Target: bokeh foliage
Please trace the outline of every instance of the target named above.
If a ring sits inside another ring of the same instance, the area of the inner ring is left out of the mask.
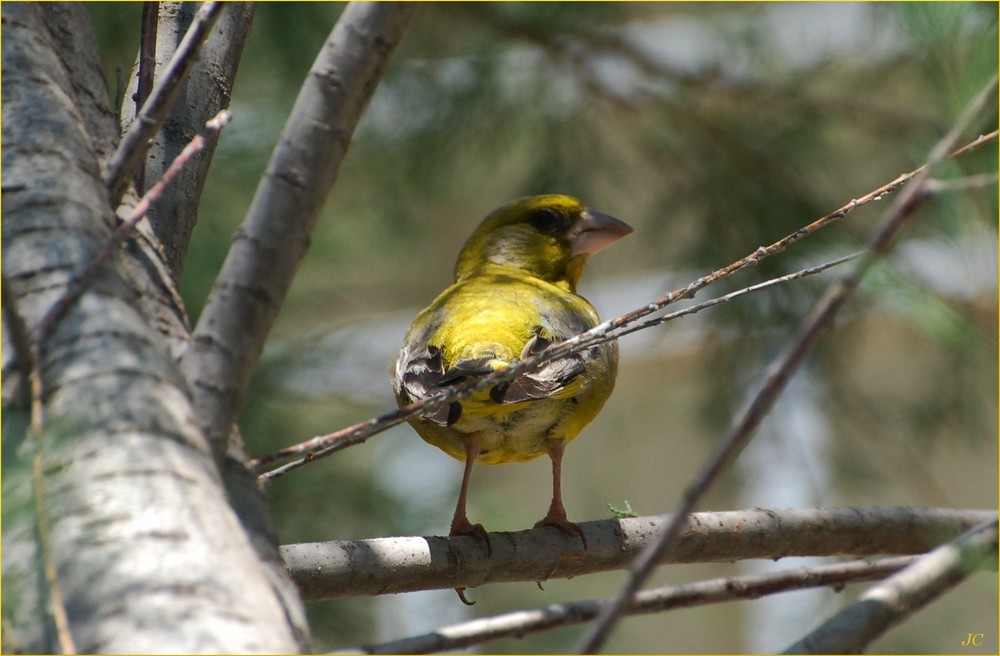
[[[591,262],[581,288],[606,316],[635,307],[782,236],[915,167],[997,66],[997,6],[992,3],[919,2],[878,4],[684,3],[431,3],[423,7],[363,120],[246,402],[240,424],[252,453],[263,453],[390,409],[388,366],[409,319],[448,283],[453,256],[480,217],[512,197],[541,192],[570,193],[635,225],[636,233]],[[817,492],[824,504],[994,506],[996,501],[996,188],[934,198],[907,230],[898,255],[878,269],[807,366],[818,385],[814,401],[833,436],[826,457],[833,484]],[[629,500],[640,514],[666,513],[769,359],[781,348],[832,274],[714,309],[687,328],[672,325],[625,341],[619,387],[602,415],[567,452],[567,502],[576,520],[610,516],[605,504]],[[195,320],[312,59],[343,8],[339,3],[261,3],[236,82],[232,107],[235,119],[221,139],[182,282],[183,295]],[[445,531],[460,477],[460,467],[402,428],[277,481],[269,493],[283,542]],[[739,605],[628,621],[610,651],[740,651],[746,648],[739,627]],[[544,512],[548,494],[547,463],[477,470],[469,513],[497,531],[525,528]],[[955,625],[996,633],[996,587],[975,580],[926,615],[933,620],[889,635],[877,650],[952,651]],[[417,620],[385,599],[317,603],[312,609],[318,649],[397,636],[401,626],[426,631],[440,615]],[[886,203],[869,206],[726,284],[732,289],[858,248],[878,223]],[[477,614],[610,593],[621,577],[609,574],[576,581],[475,590]],[[129,70],[138,44],[139,4],[93,3],[112,93],[117,66]],[[567,631],[489,645],[488,651],[565,651],[578,632]],[[994,144],[942,169],[942,178],[997,170]],[[754,506],[733,474],[702,505],[707,509]],[[730,574],[734,567],[667,568],[658,579],[671,582]],[[995,108],[967,138],[996,127]]]

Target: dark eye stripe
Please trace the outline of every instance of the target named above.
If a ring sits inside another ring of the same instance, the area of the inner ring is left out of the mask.
[[[529,221],[540,233],[551,235],[557,235],[565,233],[568,227],[568,222],[565,216],[550,208],[543,208],[533,212],[530,216]]]

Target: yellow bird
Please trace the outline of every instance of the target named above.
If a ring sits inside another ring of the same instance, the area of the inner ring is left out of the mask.
[[[394,391],[400,407],[435,394],[444,387],[499,369],[598,325],[598,314],[587,300],[575,292],[586,258],[633,231],[626,223],[585,207],[578,199],[562,195],[542,195],[515,200],[487,215],[458,254],[454,282],[418,315],[407,333],[395,364]],[[488,535],[481,524],[472,524],[466,516],[466,502],[473,463],[496,464],[531,460],[547,453],[552,462],[553,496],[547,515],[534,526],[553,526],[568,534],[583,537],[578,526],[568,520],[561,496],[561,463],[564,449],[598,413],[613,390],[617,370],[618,350],[614,341],[550,362],[535,371],[412,419],[411,424],[424,440],[466,464],[450,535],[477,535],[490,547]]]

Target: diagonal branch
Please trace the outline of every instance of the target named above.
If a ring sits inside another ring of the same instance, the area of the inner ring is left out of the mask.
[[[195,393],[196,405],[217,455],[224,449],[252,371],[259,358],[265,340],[308,245],[313,227],[338,173],[355,128],[417,8],[414,3],[353,3],[348,5],[311,68],[257,190],[251,208],[232,245],[197,325],[191,347],[182,358],[181,368]]]
[[[230,106],[233,86],[246,40],[250,32],[257,3],[226,2],[210,32],[198,50],[198,56],[163,121],[162,126],[152,139],[145,161],[145,180],[156,180],[197,131],[214,115]],[[176,184],[163,196],[149,215],[150,227],[158,242],[157,247],[175,279],[180,280],[191,236],[199,216],[198,206],[215,150],[209,146],[193,160],[180,175]],[[144,6],[159,5],[159,16],[154,8],[151,27],[144,26],[144,40],[149,33],[154,43],[142,46],[155,51],[155,60],[164,68],[173,57],[196,16],[198,4],[188,2],[147,2]],[[143,87],[143,74],[152,64],[143,65],[143,55],[133,73],[125,95],[130,98]],[[138,109],[130,103],[124,107],[121,118],[123,128],[131,127]],[[147,189],[141,183],[136,190],[141,194]]]
[[[766,247],[761,246],[752,253],[654,301],[563,342],[554,343],[536,355],[519,361],[506,368],[452,387],[418,402],[351,426],[298,443],[254,460],[253,464],[257,467],[295,456],[301,457],[261,474],[261,479],[270,480],[317,459],[357,444],[412,417],[461,399],[527,372],[535,370],[547,362],[613,339],[633,331],[627,327],[677,301],[695,296],[698,291],[770,256],[782,252],[797,241],[838,220],[859,207],[877,200],[901,187],[925,169],[926,165],[907,173],[799,229]],[[977,139],[954,153],[952,157],[963,155],[997,138],[998,132],[994,131]]]
[[[109,190],[110,205],[116,207],[123,197],[131,178],[135,174],[143,160],[150,140],[159,128],[177,95],[184,80],[191,69],[199,46],[207,35],[222,9],[223,2],[207,2],[200,7],[191,28],[185,35],[169,65],[154,85],[147,100],[137,118],[123,136],[116,151],[103,167],[102,177]]]
[[[842,307],[853,294],[861,280],[874,263],[888,251],[899,230],[914,213],[925,197],[925,184],[932,168],[952,151],[962,134],[998,87],[995,74],[965,109],[950,131],[935,144],[928,157],[928,163],[917,170],[912,182],[890,208],[883,224],[869,245],[865,255],[857,264],[854,271],[829,288],[803,322],[798,335],[784,355],[772,364],[750,403],[737,417],[733,426],[688,487],[674,510],[671,520],[657,539],[650,543],[636,561],[628,578],[613,602],[607,606],[581,642],[580,652],[595,653],[601,649],[628,602],[655,568],[661,553],[680,533],[684,516],[689,513],[726,467],[746,445],[783,390],[788,381]]]
[[[105,244],[81,270],[72,277],[66,289],[54,303],[35,327],[33,338],[40,348],[46,338],[60,322],[72,304],[77,301],[97,275],[100,270],[118,251],[137,224],[195,154],[216,138],[218,134],[232,119],[228,111],[223,111],[207,123],[203,132],[195,137],[183,150],[131,211],[127,219],[120,223]]]
[[[694,305],[661,316],[648,319],[630,326],[614,334],[614,339],[648,328],[659,325],[678,318],[699,312],[710,307],[734,300],[745,295],[762,291],[779,284],[817,274],[856,258],[861,253],[853,253],[818,265],[764,281]]]
[[[16,421],[4,424],[4,437],[23,442],[24,448],[5,451],[4,491],[23,512],[4,513],[4,612],[4,627],[16,635],[20,651],[42,653],[73,648],[51,629],[55,587],[46,584],[46,570],[54,571],[73,643],[83,653],[299,651],[309,649],[300,601],[277,590],[275,569],[262,562],[224,490],[192,408],[184,383],[141,299],[157,288],[138,251],[124,248],[103,268],[46,342],[45,358],[33,371],[36,405],[44,382],[44,441],[27,439],[31,433]],[[106,88],[98,75],[79,77],[69,63],[96,71],[98,46],[80,3],[4,3],[3,13],[3,269],[27,326],[34,329],[63,292],[106,245],[117,227],[99,169],[103,145],[114,142],[104,131],[113,126]],[[38,536],[41,521],[50,525],[49,539]],[[155,627],[184,625],[185,630],[164,632]]]
[[[483,387],[483,381],[507,380],[510,370],[503,370],[503,377],[491,376],[474,379],[473,383],[447,388],[441,393],[363,423],[352,426],[330,434],[319,436],[254,460],[252,464],[257,467],[294,455],[305,454],[304,457],[263,473],[260,479],[269,480],[278,477],[307,463],[340,450],[363,442],[368,438],[428,409],[440,405],[444,399],[458,400]],[[730,293],[667,315],[650,319],[613,334],[606,333],[599,339],[586,342],[585,346],[612,340],[624,335],[686,316],[735,299],[747,294],[763,291],[778,284],[817,274],[850,260],[857,255],[849,255],[829,262],[765,281]]]
[[[997,567],[998,525],[995,520],[975,528],[926,555],[910,566],[862,594],[858,601],[837,614],[784,652],[788,654],[847,653],[859,653],[892,626],[906,619],[915,612],[962,581],[974,570]]]
[[[847,562],[788,570],[765,574],[719,578],[675,586],[667,586],[639,592],[626,611],[627,615],[640,615],[725,602],[754,599],[777,593],[823,587],[833,587],[839,590],[846,584],[882,579],[913,563],[919,556],[900,556],[873,561]],[[493,640],[515,637],[520,638],[528,634],[592,621],[606,601],[602,599],[590,599],[575,602],[552,604],[542,608],[519,610],[442,627],[428,633],[383,643],[340,650],[333,653],[402,654],[434,653],[464,649]]]

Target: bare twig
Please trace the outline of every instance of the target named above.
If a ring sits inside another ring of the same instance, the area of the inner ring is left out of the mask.
[[[613,337],[617,339],[623,336],[685,316],[699,312],[703,310],[738,298],[748,294],[763,291],[773,286],[817,274],[856,258],[860,252],[844,256],[828,262],[778,277],[737,290],[716,298],[670,313],[641,322],[615,333]]]
[[[30,428],[34,441],[34,452],[32,458],[32,488],[35,511],[35,522],[42,566],[46,581],[48,596],[58,639],[61,651],[66,654],[76,653],[75,643],[71,632],[69,619],[59,583],[57,570],[52,550],[50,525],[45,504],[46,494],[43,456],[45,443],[43,387],[41,372],[41,340],[36,340],[31,343],[28,351],[30,374],[29,378],[31,394]]]
[[[102,176],[108,188],[111,207],[117,206],[125,192],[129,180],[138,169],[145,155],[149,141],[159,128],[194,62],[198,47],[206,37],[222,9],[223,2],[206,2],[199,9],[191,26],[164,72],[155,83],[143,108],[124,135],[116,151],[104,166]]]
[[[44,441],[44,430],[41,394],[42,390],[41,377],[39,373],[40,359],[37,347],[33,347],[31,351],[32,355],[32,401],[31,426],[35,444],[35,451],[32,458],[32,484],[38,541],[51,609],[56,627],[56,632],[61,651],[65,654],[77,653],[72,634],[68,615],[61,591],[51,545],[51,532],[45,502],[46,495],[44,477],[43,449]]]
[[[260,475],[263,480],[274,478],[305,464],[310,461],[363,441],[369,437],[403,421],[417,413],[418,404],[414,404],[402,410],[389,413],[375,420],[377,425],[370,422],[353,426],[333,434],[321,436],[254,460],[253,464],[256,468],[282,458],[301,453],[310,453],[311,455]],[[762,291],[774,285],[819,273],[850,259],[855,255],[850,255],[827,263],[806,269],[760,283],[662,317],[658,317],[613,334],[605,334],[599,341],[608,341],[633,332],[701,311],[708,308],[737,298],[746,294]],[[359,437],[359,441],[339,442],[330,436],[370,424],[371,432]],[[334,442],[332,450],[319,449],[312,451],[315,447]],[[426,400],[425,405],[437,405],[438,395]],[[461,398],[467,395],[464,391],[460,391],[455,398]]]
[[[913,563],[920,556],[901,556],[872,561],[846,562],[764,574],[712,579],[678,586],[667,586],[639,592],[625,612],[629,615],[650,614],[674,609],[758,598],[777,593],[821,587],[833,587],[839,591],[847,584],[882,579]],[[542,608],[515,611],[438,628],[432,632],[379,644],[339,650],[333,653],[404,654],[432,653],[463,649],[498,639],[514,637],[520,638],[528,634],[589,621],[595,617],[606,601],[600,598],[568,603],[552,604]]]
[[[162,127],[151,140],[143,165],[145,179],[154,180],[160,176],[207,120],[230,105],[233,87],[245,43],[252,26],[257,4],[248,2],[226,2],[211,30],[199,47],[197,57],[180,90],[180,94],[163,119]],[[149,218],[152,235],[139,233],[152,239],[151,245],[176,279],[181,278],[191,236],[199,217],[198,209],[207,175],[212,163],[215,149],[208,146],[185,168],[171,188],[157,203]],[[158,16],[154,16],[156,34],[155,57],[161,63],[169,62],[192,23],[199,7],[198,3],[182,2],[163,2]],[[129,126],[142,107],[129,104],[120,120],[123,126]],[[141,64],[126,84],[133,97],[141,86]],[[147,187],[138,185],[139,194]]]
[[[997,137],[997,131],[995,131],[981,135],[971,142],[951,153],[950,158],[955,159],[965,155],[985,144],[994,141]]]
[[[859,207],[878,200],[901,187],[925,169],[924,165],[856,199],[766,247],[761,246],[752,253],[650,303],[602,324],[569,340],[553,344],[538,354],[519,361],[506,368],[452,387],[421,401],[330,433],[324,434],[254,459],[251,464],[257,468],[294,456],[302,457],[262,473],[259,478],[264,481],[276,478],[312,461],[366,441],[371,437],[422,413],[466,397],[540,367],[545,363],[630,332],[623,329],[641,319],[677,301],[695,296],[698,291],[770,256],[782,252],[797,241],[838,220]],[[953,157],[965,154],[976,148],[997,138],[999,132],[995,131],[977,139],[954,153]]]
[[[948,192],[962,192],[972,190],[978,190],[997,185],[998,179],[998,174],[994,173],[984,174],[986,173],[954,179],[944,180],[932,178],[927,180],[925,186],[927,194],[936,194]]]
[[[928,157],[928,162],[912,176],[913,181],[890,208],[883,224],[869,245],[865,256],[857,264],[854,271],[829,288],[803,323],[789,350],[771,366],[750,403],[739,413],[733,426],[686,490],[673,512],[672,518],[663,531],[636,560],[629,577],[612,604],[607,606],[581,642],[580,652],[595,653],[601,649],[628,602],[657,565],[661,551],[680,534],[684,515],[689,514],[725,468],[747,444],[795,371],[844,304],[853,294],[861,279],[875,262],[885,254],[902,225],[910,218],[924,198],[924,186],[931,168],[955,148],[955,144],[990,96],[996,91],[997,79],[995,74],[964,110],[950,131],[935,144]]]
[[[132,210],[128,218],[120,224],[109,239],[80,272],[73,275],[65,290],[36,325],[33,334],[34,344],[42,344],[46,336],[52,331],[72,305],[91,283],[100,269],[114,254],[129,235],[134,227],[145,215],[149,209],[188,161],[224,128],[232,118],[228,111],[222,111],[206,124],[204,131],[195,137],[174,161],[163,175],[149,190]]]
[[[61,652],[69,654],[76,651],[51,549],[51,533],[44,502],[45,492],[43,457],[44,432],[40,350],[37,342],[32,342],[27,325],[17,306],[17,298],[6,276],[2,276],[3,314],[16,349],[16,358],[22,378],[30,384],[30,426],[36,447],[32,459],[32,486],[35,516],[42,566],[46,581],[48,596]]]
[[[158,14],[159,2],[145,1],[143,5],[141,20],[141,31],[137,86],[135,99],[136,113],[138,115],[150,94],[154,79],[155,55],[157,36]],[[136,188],[139,194],[144,191],[145,183],[145,167],[140,163],[136,177]]]
[[[784,652],[788,654],[845,653],[859,653],[892,626],[906,619],[915,612],[947,591],[978,569],[997,569],[998,523],[994,521],[975,528],[920,558],[913,564],[862,594],[858,601],[840,612]]]
[[[588,542],[585,550],[580,540],[570,540],[548,528],[491,533],[492,554],[488,556],[474,537],[397,537],[291,544],[280,547],[284,562],[304,600],[311,601],[349,596],[362,596],[485,585],[494,583],[539,581],[577,577],[593,573],[625,569],[669,520],[667,516],[582,521],[579,525]],[[929,508],[870,507],[846,508],[764,509],[694,513],[684,518],[684,534],[662,554],[661,563],[728,562],[741,559],[822,556],[864,557],[923,553],[977,525],[997,517],[996,511]]]

